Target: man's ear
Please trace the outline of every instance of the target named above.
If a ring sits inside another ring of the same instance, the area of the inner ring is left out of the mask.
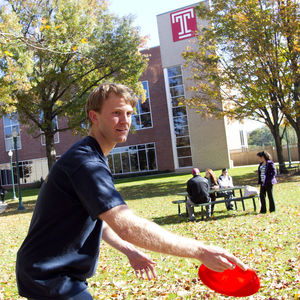
[[[89,113],[89,117],[91,121],[93,124],[97,124],[98,122],[98,117],[99,117],[96,111],[92,110],[90,110]]]

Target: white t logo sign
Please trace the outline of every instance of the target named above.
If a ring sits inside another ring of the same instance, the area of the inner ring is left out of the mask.
[[[183,39],[192,36],[192,30],[188,28],[188,25],[187,20],[193,18],[194,18],[194,12],[193,8],[189,8],[189,9],[172,14],[172,24],[180,22],[180,32],[178,32],[178,38],[181,39]]]

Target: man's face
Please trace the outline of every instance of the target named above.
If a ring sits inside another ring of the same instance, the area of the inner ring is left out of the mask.
[[[101,139],[105,144],[109,146],[124,142],[128,139],[127,138],[131,124],[131,118],[133,111],[133,107],[128,103],[121,97],[112,93],[107,99],[103,102],[101,110],[98,114],[97,123],[93,124],[95,125],[97,130],[97,133]]]

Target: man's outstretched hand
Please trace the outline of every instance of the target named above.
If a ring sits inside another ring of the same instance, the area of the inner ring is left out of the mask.
[[[155,262],[153,261],[144,253],[135,248],[135,249],[128,254],[127,255],[128,258],[131,266],[135,271],[136,276],[145,279],[145,273],[147,276],[148,280],[150,280],[157,277],[154,266]]]

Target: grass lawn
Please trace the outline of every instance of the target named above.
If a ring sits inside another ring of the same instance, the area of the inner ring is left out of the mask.
[[[263,215],[254,212],[252,200],[246,200],[246,211],[243,211],[240,202],[238,206],[238,211],[227,211],[222,204],[216,205],[213,218],[209,221],[187,222],[187,218],[178,216],[177,207],[170,201],[182,199],[176,193],[185,191],[186,181],[192,176],[185,174],[169,174],[116,180],[116,186],[123,196],[127,203],[137,214],[145,217],[176,233],[217,245],[226,248],[235,254],[256,271],[261,281],[261,289],[250,299],[299,299],[299,242],[300,224],[299,220],[300,176],[287,176],[279,177],[279,183],[274,186],[274,192],[277,212]],[[136,278],[125,256],[116,251],[103,242],[100,253],[100,259],[95,276],[89,279],[90,290],[95,299],[231,299],[214,292],[202,284],[198,279],[197,270],[200,265],[199,261],[152,253],[148,253],[157,263],[156,269],[158,276],[157,280],[145,281]],[[0,215],[0,243],[1,247],[0,266],[1,271],[0,282],[0,299],[22,299],[17,292],[15,276],[15,259],[16,253],[27,232],[38,191],[37,189],[23,190],[23,202],[26,210],[22,212],[17,211],[18,202],[11,200],[12,196],[9,192],[6,198],[8,209]],[[256,186],[256,166],[236,168],[229,170],[235,184],[248,184]],[[196,208],[196,212],[200,212],[200,208]],[[221,173],[219,169],[217,176]]]

